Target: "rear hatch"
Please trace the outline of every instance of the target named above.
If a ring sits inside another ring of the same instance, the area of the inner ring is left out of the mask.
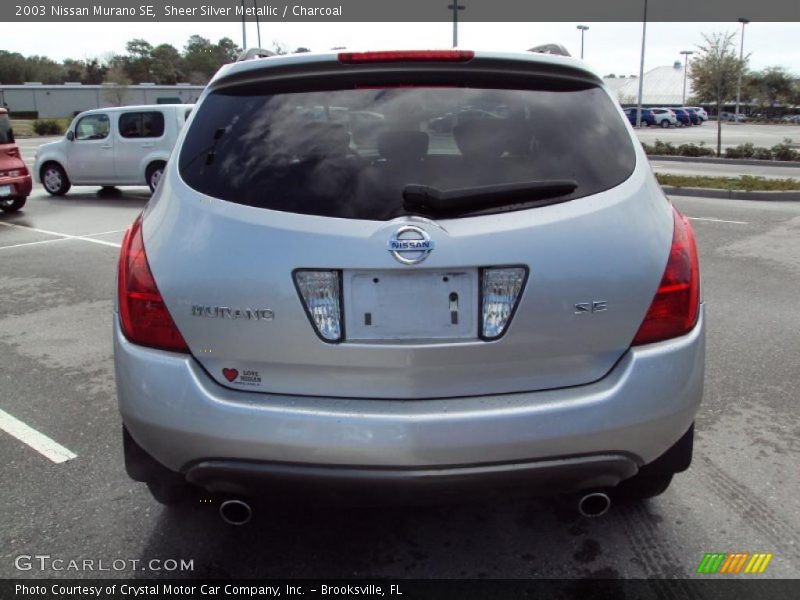
[[[579,385],[602,378],[626,351],[650,304],[664,268],[672,234],[672,213],[642,159],[619,107],[594,76],[565,61],[455,55],[456,61],[356,61],[346,58],[262,60],[216,80],[199,103],[166,178],[145,215],[144,236],[151,267],[165,302],[194,356],[219,384],[248,391],[357,398],[428,398],[507,393]]]
[[[2,169],[21,166],[21,161],[19,151],[15,141],[13,132],[9,118],[7,113],[4,109],[0,109],[0,170]]]
[[[18,181],[18,177],[28,173],[20,154],[19,149],[15,141],[13,132],[9,118],[5,109],[0,109],[0,199],[6,199],[15,194],[13,181]]]

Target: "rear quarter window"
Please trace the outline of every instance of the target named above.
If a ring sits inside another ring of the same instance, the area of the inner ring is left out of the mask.
[[[184,181],[195,190],[223,200],[268,209],[312,215],[384,221],[407,214],[403,207],[403,188],[409,184],[429,185],[444,190],[518,182],[569,179],[579,184],[568,200],[604,191],[628,179],[636,163],[632,141],[614,103],[601,88],[588,85],[578,89],[496,89],[465,87],[384,87],[270,94],[257,87],[241,87],[213,92],[199,105],[180,152],[179,169]],[[526,203],[468,214],[478,214],[526,208]]]
[[[164,135],[165,122],[163,113],[159,111],[144,111],[142,112],[132,112],[122,113],[119,118],[118,128],[121,136],[125,138],[157,138]]]

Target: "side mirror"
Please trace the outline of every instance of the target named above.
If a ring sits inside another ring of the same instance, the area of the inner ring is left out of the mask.
[[[71,130],[69,130],[66,135],[67,140],[72,141],[74,141],[75,135],[74,137],[74,132]]]

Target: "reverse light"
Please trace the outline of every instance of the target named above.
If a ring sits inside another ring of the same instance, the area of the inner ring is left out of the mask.
[[[337,271],[296,270],[294,274],[295,283],[309,318],[317,333],[324,341],[331,342],[341,341],[343,334],[341,280],[341,273]]]
[[[481,270],[481,338],[486,339],[495,339],[501,337],[505,331],[516,309],[527,275],[527,270],[523,267],[505,267],[501,268],[486,268]]]
[[[699,290],[700,286],[698,256],[694,234],[687,218],[682,215],[673,206],[674,226],[672,243],[667,264],[663,276],[650,307],[631,345],[647,344],[672,338],[688,333],[695,325],[699,311]]]
[[[170,314],[157,287],[148,263],[142,236],[142,217],[140,216],[126,233],[121,248],[118,275],[118,297],[121,328],[126,337],[135,344],[179,352],[190,352],[187,345]]]
[[[396,51],[343,52],[338,54],[339,62],[347,64],[401,62],[468,62],[474,58],[474,52],[466,50],[400,50]]]

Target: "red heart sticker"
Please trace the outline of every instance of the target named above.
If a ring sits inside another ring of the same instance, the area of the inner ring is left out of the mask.
[[[238,370],[236,369],[223,368],[222,372],[224,376],[229,382],[233,382],[237,378],[239,374]]]

